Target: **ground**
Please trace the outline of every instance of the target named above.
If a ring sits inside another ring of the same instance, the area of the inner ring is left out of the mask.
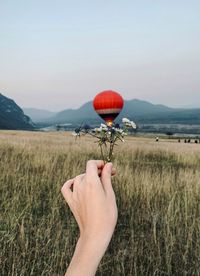
[[[113,162],[118,174],[113,178],[113,185],[115,190],[119,212],[119,217],[117,227],[108,250],[100,265],[97,275],[200,275],[200,156],[200,144],[191,144],[179,143],[175,140],[160,139],[157,143],[154,138],[136,137],[126,137],[125,142],[119,144],[115,151],[115,158]],[[91,137],[84,137],[76,139],[69,133],[63,132],[34,132],[0,131],[0,264],[0,275],[63,275],[67,265],[70,260],[78,234],[78,230],[72,215],[62,197],[60,191],[62,184],[68,179],[84,171],[87,160],[100,158],[99,150],[97,145]]]

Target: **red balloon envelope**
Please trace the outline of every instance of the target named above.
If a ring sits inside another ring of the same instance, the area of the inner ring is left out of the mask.
[[[110,90],[106,90],[102,92],[101,92],[95,96],[94,100],[93,101],[93,106],[95,110],[101,118],[105,120],[105,121],[108,125],[112,125],[112,124],[114,120],[119,114],[121,111],[123,107],[124,103],[122,96],[118,93],[114,91]]]

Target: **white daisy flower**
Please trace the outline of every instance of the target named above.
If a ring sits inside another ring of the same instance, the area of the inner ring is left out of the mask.
[[[101,123],[100,129],[101,127],[102,129],[103,130],[108,130],[108,127],[104,124]]]
[[[136,129],[137,127],[135,123],[127,118],[123,118],[122,121],[126,127]]]
[[[130,120],[127,118],[122,118],[122,121],[124,124],[129,123],[130,123]]]
[[[132,121],[131,122],[131,126],[134,130],[135,129],[137,128],[136,124]]]
[[[94,128],[94,131],[97,132],[101,132],[102,130],[102,128],[100,127],[98,128]]]

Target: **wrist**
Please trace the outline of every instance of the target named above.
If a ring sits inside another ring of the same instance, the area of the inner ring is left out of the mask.
[[[106,250],[109,243],[103,242],[105,243],[100,243],[100,240],[92,238],[90,235],[90,237],[83,235],[81,235],[77,243],[75,251],[71,262],[68,268],[66,275],[68,276],[83,275],[83,276],[94,275],[101,260]]]
[[[110,242],[112,235],[111,233],[110,235],[107,233],[97,233],[99,234],[88,232],[83,232],[85,233],[81,233],[79,238],[79,242],[81,245],[82,246],[86,246],[91,248],[96,247],[101,248],[99,249],[107,247]]]
[[[109,244],[110,240],[110,238],[108,237],[103,236],[103,237],[95,235],[87,235],[85,234],[80,236],[78,241],[77,243],[77,247],[81,252],[85,252],[89,257],[91,254],[92,258],[94,258],[101,259],[105,252]]]

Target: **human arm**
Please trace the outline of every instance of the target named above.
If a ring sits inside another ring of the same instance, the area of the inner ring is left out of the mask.
[[[89,160],[87,164],[85,173],[67,181],[63,186],[61,191],[73,214],[78,224],[80,231],[80,236],[77,243],[75,251],[70,264],[66,272],[66,276],[73,276],[77,275],[86,276],[91,276],[95,275],[98,265],[105,252],[110,241],[117,221],[117,209],[114,191],[113,190],[111,180],[111,176],[114,172],[111,162],[104,165],[104,161],[99,161]]]

